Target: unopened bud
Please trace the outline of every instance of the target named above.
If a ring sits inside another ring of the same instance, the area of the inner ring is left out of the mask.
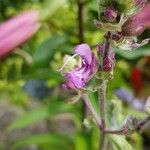
[[[112,50],[110,50],[107,56],[108,57],[103,58],[103,67],[102,65],[103,70],[107,72],[107,71],[111,71],[113,69],[115,61],[115,52]]]
[[[122,35],[125,36],[137,36],[141,34],[145,29],[144,25],[142,24],[140,19],[138,17],[134,16],[130,18],[123,24],[122,29]]]
[[[102,12],[101,17],[104,22],[114,22],[116,20],[118,12],[117,14],[117,11],[113,8],[115,7],[110,6],[109,7],[108,6],[104,12]]]

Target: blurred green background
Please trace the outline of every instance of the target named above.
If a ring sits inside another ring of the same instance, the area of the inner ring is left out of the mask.
[[[62,76],[58,71],[63,63],[63,58],[65,54],[73,54],[73,49],[75,45],[81,42],[87,42],[94,50],[96,43],[102,43],[103,39],[103,32],[95,27],[92,21],[97,18],[97,5],[96,1],[87,0],[81,3],[76,0],[0,0],[0,23],[26,10],[36,9],[40,12],[41,22],[41,26],[37,33],[25,43],[20,46],[7,58],[0,60],[0,150],[87,150],[98,150],[99,131],[92,122],[91,116],[87,116],[87,112],[84,107],[81,101],[78,102],[74,105],[64,103],[64,100],[70,96],[70,93],[63,90],[61,85],[64,81]],[[130,114],[139,117],[144,117],[144,113],[125,103],[118,99],[113,93],[118,88],[124,88],[128,89],[134,93],[136,99],[139,101],[145,102],[150,92],[150,70],[149,66],[150,60],[150,54],[149,45],[136,50],[132,53],[116,50],[117,55],[116,56],[117,61],[114,73],[114,79],[109,82],[107,95],[108,103],[108,110],[112,107],[111,115],[107,115],[108,126],[112,126],[114,119],[120,127],[124,119]],[[110,147],[115,150],[135,150],[150,149],[148,146],[150,134],[147,131],[141,135],[135,133],[131,136],[126,138],[123,136],[109,136],[110,142]],[[142,85],[141,91],[137,91],[136,86],[137,81],[132,78],[132,73],[135,68],[139,68],[141,72],[142,77],[140,81]],[[98,93],[89,93],[92,102],[97,110],[98,103],[96,97]],[[17,51],[18,49],[25,51],[27,55],[20,55]],[[145,33],[140,38],[144,38],[145,36],[149,36],[148,32]],[[30,59],[32,63],[27,62]]]

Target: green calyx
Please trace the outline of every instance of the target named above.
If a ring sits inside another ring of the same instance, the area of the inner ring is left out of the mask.
[[[120,15],[123,14],[127,14],[132,9],[134,5],[133,4],[133,0],[99,0],[99,11],[100,13],[104,11],[103,10],[107,7],[112,6],[118,11]]]

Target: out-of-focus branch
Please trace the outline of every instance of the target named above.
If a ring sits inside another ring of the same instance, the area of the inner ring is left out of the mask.
[[[78,31],[79,43],[83,43],[84,41],[84,17],[83,19],[84,15],[83,17],[84,5],[84,0],[77,0],[78,10]]]
[[[128,123],[121,128],[119,129],[113,130],[109,129],[105,129],[105,131],[104,132],[108,134],[123,134],[124,135],[132,133],[134,131],[138,132],[139,134],[142,130],[144,125],[146,125],[149,121],[150,123],[150,116],[149,116],[144,119],[140,121],[139,121],[135,118],[134,117],[131,121],[131,123],[133,127],[133,129],[130,129],[128,125]]]
[[[136,131],[140,132],[142,130],[143,126],[149,122],[150,122],[150,116],[148,116],[148,117],[139,122],[136,127]]]

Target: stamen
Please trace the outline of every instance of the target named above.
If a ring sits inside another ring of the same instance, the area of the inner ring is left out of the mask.
[[[69,62],[75,57],[79,55],[78,54],[74,54],[74,55],[67,59],[67,60],[63,65],[58,71],[61,72],[61,75],[64,68],[68,63]]]

